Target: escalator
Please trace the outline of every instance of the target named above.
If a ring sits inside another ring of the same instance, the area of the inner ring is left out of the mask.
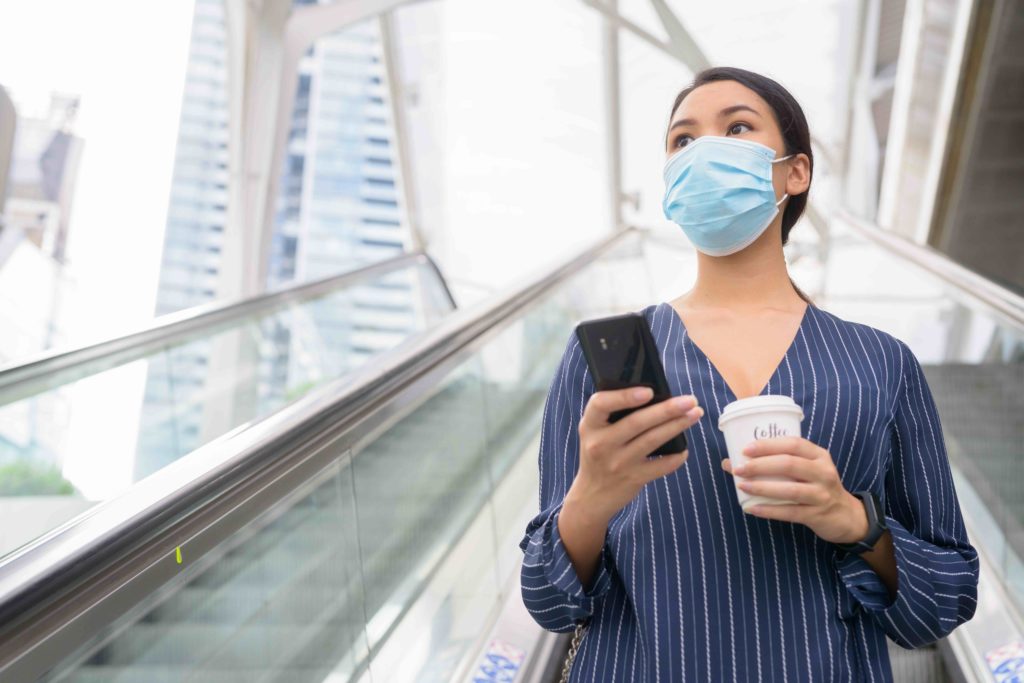
[[[456,309],[436,269],[421,254],[323,282],[163,322],[135,335],[0,371],[0,404],[13,407],[134,363],[148,363],[163,378],[172,375],[183,348],[206,343],[217,363],[205,363],[209,387],[144,415],[134,471],[126,485],[0,553],[0,681],[228,682],[427,681],[471,680],[497,646],[522,653],[518,681],[548,681],[565,651],[567,635],[545,632],[524,617],[518,583],[520,534],[536,508],[536,453],[543,398],[573,322],[641,307],[685,291],[677,276],[695,272],[693,251],[636,228],[598,240],[560,264],[535,272],[495,299]],[[1023,481],[1019,427],[1009,413],[1020,404],[1024,319],[1017,300],[971,294],[951,276],[884,244],[850,220],[823,250],[800,250],[789,262],[796,278],[825,309],[888,330],[908,341],[921,358],[940,408],[971,532],[979,530],[981,511],[995,511],[994,528],[1008,530],[1024,514],[1008,481]],[[984,634],[970,621],[954,643],[911,651],[890,647],[897,681],[975,680],[985,648],[1004,634]],[[337,302],[358,299],[372,308],[366,285],[385,277],[391,308],[406,306],[405,327],[392,324],[387,339],[368,351],[365,330],[338,331]],[[849,263],[876,263],[871,281],[849,278]],[[997,587],[1011,597],[1003,607],[1008,623],[1015,618],[1017,597],[1003,579]],[[296,386],[274,359],[295,373],[295,357],[311,358]],[[958,345],[928,344],[944,330],[957,332]],[[1008,532],[995,570],[1014,546]],[[974,489],[987,506],[972,508]]]

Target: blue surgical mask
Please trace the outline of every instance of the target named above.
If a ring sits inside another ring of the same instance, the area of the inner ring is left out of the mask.
[[[756,142],[721,136],[702,136],[691,142],[667,160],[664,170],[666,186],[663,208],[666,217],[679,225],[697,249],[709,255],[720,256],[739,251],[755,241],[771,223],[788,194],[776,201],[772,181],[772,164],[789,158],[795,155],[774,159],[775,150]]]

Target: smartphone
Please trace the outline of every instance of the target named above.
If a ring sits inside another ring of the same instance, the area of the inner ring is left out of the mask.
[[[669,387],[654,339],[645,318],[639,313],[631,312],[625,314],[584,321],[576,325],[576,334],[598,391],[621,389],[636,386],[645,386],[653,389],[653,398],[645,405],[612,412],[609,417],[609,422],[615,422],[639,408],[671,398]],[[682,452],[687,446],[685,434],[681,432],[654,450],[648,457]]]

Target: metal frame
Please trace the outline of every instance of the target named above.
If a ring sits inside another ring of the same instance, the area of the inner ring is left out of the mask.
[[[606,118],[608,130],[608,189],[612,230],[623,230],[623,181],[622,158],[621,113],[620,99],[621,85],[619,45],[619,31],[615,22],[610,18],[610,14],[618,15],[618,0],[607,0],[607,6],[604,11],[602,37],[604,61],[605,85],[604,89]]]
[[[855,216],[845,209],[837,213],[835,218],[854,228],[856,232],[905,259],[931,272],[977,301],[1012,325],[1024,328],[1024,297],[959,264],[943,253],[929,246],[920,244],[909,238],[885,229]]]
[[[959,86],[968,49],[969,30],[977,5],[967,0],[958,0],[955,4],[955,14],[950,31],[949,49],[941,80],[939,100],[934,122],[934,133],[927,151],[928,163],[919,198],[920,203],[914,210],[915,223],[906,228],[907,235],[922,245],[928,243],[937,201],[937,193],[949,143],[953,113],[959,93]],[[894,96],[890,122],[890,135],[878,200],[877,223],[894,230],[903,173],[902,161],[905,150],[906,130],[909,123],[909,111],[913,98],[924,20],[924,0],[908,0],[906,10],[894,89]]]
[[[426,266],[434,272],[452,308],[456,308],[455,301],[441,272],[434,260],[422,252],[402,255],[323,279],[292,286],[242,300],[208,304],[160,317],[148,325],[131,333],[65,350],[48,351],[26,361],[0,368],[0,406],[10,402],[131,361],[173,344],[179,344],[200,335],[205,335],[249,317],[266,314],[282,307],[316,298],[350,285],[406,268]]]
[[[0,564],[0,679],[33,680],[62,658],[82,647],[97,631],[173,578],[181,570],[174,561],[174,549],[179,546],[187,557],[199,558],[239,530],[386,422],[395,421],[411,406],[431,392],[442,375],[540,300],[545,294],[626,239],[643,233],[633,228],[600,238],[550,271],[524,279],[493,300],[457,311],[423,335],[406,340],[380,361],[326,385],[253,426],[215,440],[39,540]]]
[[[398,50],[395,40],[395,32],[393,11],[380,13],[378,20],[384,57],[384,65],[390,93],[389,101],[395,134],[396,164],[398,169],[397,180],[399,192],[402,199],[402,207],[411,240],[410,250],[422,251],[426,249],[427,243],[422,232],[422,226],[415,194],[415,184],[408,138],[408,123],[406,118],[405,91],[399,67]]]
[[[696,72],[711,65],[710,63],[682,25],[667,6],[660,0],[651,0],[670,37],[670,42],[663,41],[623,16],[617,10],[617,0],[580,0],[583,4],[599,12],[614,26],[628,31],[649,44],[681,62]]]
[[[276,184],[281,172],[295,97],[299,62],[310,45],[319,38],[364,20],[370,19],[417,0],[348,0],[328,4],[297,7],[288,18],[284,27],[283,50],[276,89],[276,99],[268,105],[276,114],[266,127],[262,127],[258,134],[273,142],[254,163],[258,177],[258,187],[251,201],[262,204],[259,211],[254,210],[247,225],[258,226],[258,234],[251,250],[253,257],[252,263],[258,263],[257,276],[259,282],[265,282],[268,264],[269,250],[273,232],[273,209],[276,198]]]
[[[881,183],[876,206],[875,222],[891,230],[897,204],[897,195],[900,187],[902,160],[905,147],[906,130],[915,81],[916,68],[924,17],[924,0],[907,0],[905,7],[889,125],[888,139],[883,167],[881,171]],[[871,40],[877,37],[877,31],[867,34]]]
[[[914,228],[914,240],[923,244],[928,243],[933,218],[937,202],[939,183],[945,164],[950,143],[954,109],[960,92],[959,85],[964,74],[965,60],[968,54],[969,29],[972,24],[972,18],[977,9],[974,2],[961,0],[956,8],[956,14],[950,36],[950,49],[943,76],[938,110],[935,117],[934,135],[927,155],[933,162],[928,164],[921,194],[922,204],[918,207],[917,222]]]
[[[951,155],[959,156],[957,150],[977,139],[977,130],[982,117],[983,107],[993,87],[991,75],[996,53],[996,47],[999,43],[999,30],[1007,31],[1013,24],[1005,18],[1009,4],[1004,0],[993,0],[989,2],[976,3],[971,23],[976,24],[966,30],[974,32],[974,36],[985,35],[984,42],[976,73],[964,75],[974,83],[973,96],[962,110],[964,121],[962,137],[957,140],[951,139],[945,150],[944,160],[947,164]],[[929,241],[939,247],[948,247],[955,216],[953,209],[959,205],[967,184],[965,178],[967,156],[961,156],[957,167],[947,167],[942,171],[951,177],[945,185],[950,188],[940,215],[935,215],[934,203],[928,233]],[[936,180],[935,192],[940,191],[943,179],[939,176]],[[972,36],[968,35],[966,40],[970,41]]]

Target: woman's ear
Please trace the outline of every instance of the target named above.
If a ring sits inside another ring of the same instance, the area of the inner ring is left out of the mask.
[[[798,153],[791,161],[788,165],[788,173],[786,183],[786,192],[791,196],[795,196],[806,192],[810,183],[810,159],[805,153]]]

